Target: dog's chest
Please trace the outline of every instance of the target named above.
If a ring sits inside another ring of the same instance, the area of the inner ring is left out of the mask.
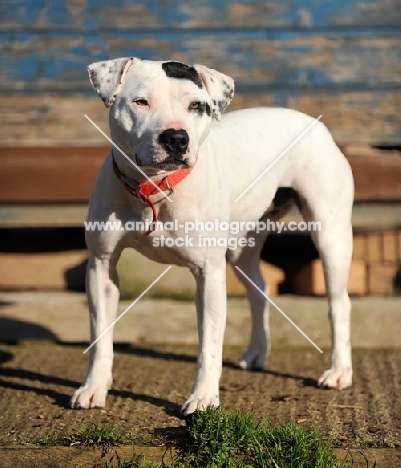
[[[126,247],[132,247],[143,255],[151,260],[159,263],[170,264],[181,266],[188,266],[188,261],[191,256],[190,249],[185,248],[185,235],[179,236],[174,232],[168,231],[160,228],[148,235],[144,233],[133,236],[127,236],[124,243]]]

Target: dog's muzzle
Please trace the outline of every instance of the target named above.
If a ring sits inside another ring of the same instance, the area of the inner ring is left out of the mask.
[[[184,130],[167,129],[162,132],[158,137],[158,141],[163,148],[169,156],[169,158],[182,161],[184,155],[187,151],[189,143],[189,137],[188,133]]]

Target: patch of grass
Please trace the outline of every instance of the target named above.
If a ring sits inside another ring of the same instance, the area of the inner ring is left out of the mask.
[[[120,429],[113,426],[110,423],[101,421],[92,423],[84,429],[78,430],[69,437],[71,441],[70,444],[79,443],[87,445],[106,446],[113,446],[122,444],[126,441],[126,437],[122,433]]]
[[[179,460],[189,467],[212,467],[216,466],[227,468],[245,467],[300,468],[338,468],[346,465],[338,463],[331,446],[323,440],[320,432],[316,429],[306,429],[299,427],[292,423],[276,427],[270,427],[267,421],[257,423],[253,414],[241,411],[231,414],[221,409],[210,408],[205,411],[195,413],[188,429],[189,433],[189,442],[180,448]]]
[[[58,445],[68,445],[63,443],[63,435],[56,431],[51,434],[47,434],[40,438],[35,441],[36,440],[29,440],[23,441],[26,443],[35,443],[41,445],[49,446]]]
[[[50,435],[47,435],[36,442],[42,445],[65,445],[70,446],[79,445],[101,447],[106,451],[111,447],[123,444],[128,441],[127,436],[124,435],[120,429],[113,426],[107,422],[98,421],[92,423],[85,428],[76,430],[70,434],[56,432]]]
[[[204,411],[195,412],[188,422],[187,433],[178,443],[175,456],[169,464],[150,465],[141,457],[133,458],[129,461],[123,461],[117,456],[106,462],[105,468],[128,468],[132,467],[149,468],[165,467],[172,468],[311,468],[347,468],[352,466],[352,460],[340,462],[336,459],[332,446],[322,438],[321,433],[316,429],[301,428],[292,423],[273,428],[265,421],[258,423],[252,413],[245,413],[241,411],[232,414],[220,408],[209,408]]]
[[[168,465],[160,464],[151,464],[147,461],[143,455],[136,456],[134,452],[131,460],[125,461],[121,459],[117,452],[112,455],[110,459],[106,460],[102,468],[160,468]]]

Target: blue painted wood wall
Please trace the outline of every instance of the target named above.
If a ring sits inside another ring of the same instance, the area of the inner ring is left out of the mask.
[[[2,0],[0,7],[0,87],[2,114],[0,136],[3,145],[28,144],[71,144],[70,138],[81,144],[101,144],[100,139],[81,129],[82,119],[74,125],[74,117],[89,107],[105,123],[105,113],[93,103],[96,99],[87,77],[86,66],[93,61],[125,56],[162,60],[172,59],[192,63],[201,63],[231,75],[236,81],[236,97],[231,108],[270,105],[293,107],[314,115],[323,114],[323,118],[340,144],[362,141],[369,144],[401,145],[401,0],[283,0],[279,1],[255,0],[230,1],[224,0],[181,1],[177,0],[152,0],[140,2],[131,0]]]

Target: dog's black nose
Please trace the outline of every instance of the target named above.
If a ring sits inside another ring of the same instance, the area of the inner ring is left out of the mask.
[[[188,133],[184,130],[167,129],[160,134],[158,139],[160,144],[166,151],[169,155],[181,158],[183,154],[185,154],[187,150],[189,142],[189,137]]]

